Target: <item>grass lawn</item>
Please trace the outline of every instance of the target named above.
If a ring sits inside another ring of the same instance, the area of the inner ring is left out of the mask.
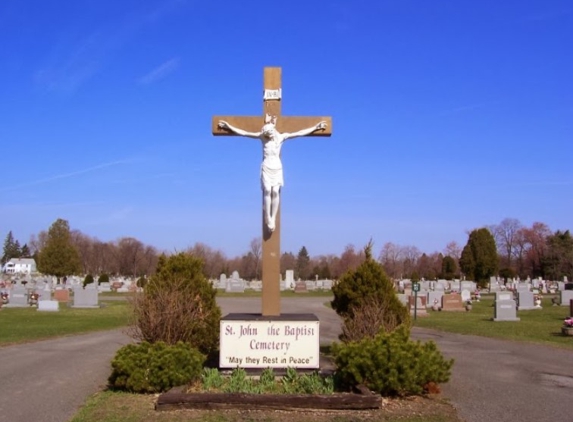
[[[568,314],[568,307],[552,306],[550,298],[544,298],[542,302],[543,309],[524,311],[517,311],[517,315],[521,320],[517,322],[493,322],[494,309],[493,305],[494,296],[484,296],[480,303],[473,302],[473,309],[469,312],[437,312],[429,311],[430,316],[416,319],[415,326],[452,332],[511,340],[531,342],[552,345],[565,348],[573,349],[573,338],[561,335],[561,327],[564,319]]]
[[[86,404],[69,422],[175,422],[192,421],[215,422],[279,421],[284,422],[350,422],[369,421],[410,422],[461,422],[454,408],[443,400],[414,397],[410,399],[390,400],[386,401],[383,409],[371,411],[359,411],[337,412],[315,411],[304,412],[294,411],[257,411],[251,410],[237,411],[233,410],[223,411],[211,410],[207,411],[191,410],[163,411],[154,411],[155,395],[140,395],[106,391],[95,395],[88,399]]]
[[[3,308],[0,312],[0,323],[2,334],[0,338],[0,347],[10,344],[27,342],[68,335],[101,330],[108,330],[128,325],[130,315],[127,301],[116,301],[114,302],[104,302],[103,307],[96,309],[75,309],[60,303],[60,312],[38,312],[36,308]]]

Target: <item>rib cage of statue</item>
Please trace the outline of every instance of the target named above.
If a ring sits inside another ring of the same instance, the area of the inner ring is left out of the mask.
[[[280,190],[284,184],[282,164],[280,156],[283,142],[287,139],[308,135],[317,130],[324,130],[326,127],[326,122],[322,121],[315,126],[292,133],[279,133],[276,129],[277,117],[265,114],[264,124],[260,132],[249,132],[233,126],[224,120],[219,121],[218,126],[223,129],[228,130],[238,135],[253,138],[257,138],[262,141],[263,151],[263,160],[261,164],[261,187],[263,191],[263,203],[265,223],[269,231],[274,232],[276,225],[276,218],[280,204]]]

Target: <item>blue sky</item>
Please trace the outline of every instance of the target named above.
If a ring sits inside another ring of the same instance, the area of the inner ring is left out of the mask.
[[[296,253],[304,244],[311,255],[341,252],[349,242],[361,247],[372,237],[379,251],[385,242],[417,246],[424,252],[442,251],[449,241],[467,242],[467,231],[512,217],[527,225],[540,220],[554,229],[573,229],[573,48],[573,3],[565,0],[465,1],[382,0],[205,2],[177,0],[57,0],[51,1],[7,0],[0,2],[0,140],[2,159],[0,186],[0,237],[11,230],[22,243],[60,218],[69,220],[71,227],[105,241],[130,235],[164,250],[180,250],[201,241],[232,256],[247,252],[250,240],[260,235],[260,142],[251,139],[211,136],[209,123],[213,115],[257,115],[262,113],[262,76],[265,65],[283,67],[283,115],[332,115],[333,137],[288,140],[283,149],[285,175],[282,208],[282,250]]]

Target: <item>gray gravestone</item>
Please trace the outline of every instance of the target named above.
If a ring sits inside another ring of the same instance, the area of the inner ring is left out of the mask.
[[[560,305],[563,306],[569,306],[570,302],[573,298],[573,290],[564,290],[560,291]]]
[[[78,286],[74,290],[74,298],[72,307],[77,308],[98,308],[99,306],[98,290],[94,288],[84,289]]]
[[[428,294],[427,307],[434,307],[432,306],[436,305],[441,308],[442,298],[445,292],[441,291],[429,291]]]
[[[226,292],[233,293],[244,293],[245,287],[245,282],[239,277],[239,273],[237,271],[233,271],[231,278],[227,280]]]
[[[9,292],[9,302],[7,307],[28,307],[28,295],[26,289],[20,285],[15,285]]]
[[[518,321],[521,319],[517,318],[516,309],[516,303],[511,292],[497,292],[496,295],[495,305],[495,309],[493,321],[497,322],[506,321]]]
[[[518,290],[517,294],[518,306],[518,310],[524,310],[541,309],[534,306],[534,296],[533,292],[527,291],[520,291]]]

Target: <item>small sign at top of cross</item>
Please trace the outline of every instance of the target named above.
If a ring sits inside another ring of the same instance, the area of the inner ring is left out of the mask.
[[[281,116],[282,91],[281,82],[281,68],[267,66],[264,70],[263,105],[263,116],[213,116],[212,121],[212,134],[218,136],[243,136],[261,139],[263,146],[263,162],[261,168],[261,184],[263,191],[263,257],[262,275],[263,281],[262,304],[262,316],[280,316],[280,190],[283,184],[282,164],[280,158],[281,146],[285,139],[303,136],[330,136],[332,132],[332,119],[328,117],[303,117]]]

